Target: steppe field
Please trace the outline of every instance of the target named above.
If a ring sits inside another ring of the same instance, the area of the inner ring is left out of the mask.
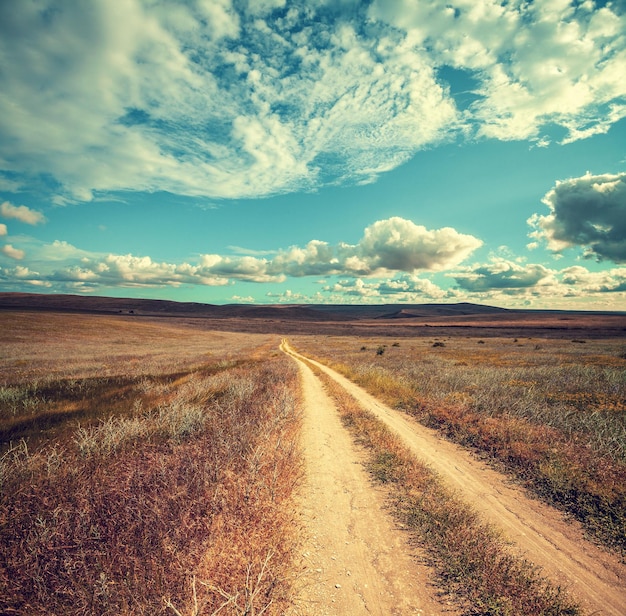
[[[279,318],[239,321],[74,312],[0,309],[0,614],[189,616],[212,615],[440,614],[451,615],[624,615],[626,608],[626,335],[619,327],[594,337],[597,327],[555,334],[513,322],[485,333],[484,326],[408,328],[408,321],[344,323],[281,322]]]

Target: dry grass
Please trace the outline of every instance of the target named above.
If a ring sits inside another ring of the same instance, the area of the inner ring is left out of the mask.
[[[0,613],[134,615],[281,614],[289,601],[291,556],[297,537],[291,495],[300,478],[300,457],[295,443],[299,424],[297,371],[290,360],[266,350],[275,343],[266,337],[194,331],[187,326],[134,323],[110,317],[28,314],[3,330],[8,351],[2,358],[4,380],[0,425],[4,430],[22,421],[20,438],[6,443],[0,466]]]
[[[338,404],[343,421],[359,442],[370,451],[368,466],[372,475],[378,482],[386,485],[393,503],[392,510],[395,516],[410,533],[414,541],[426,551],[427,557],[437,574],[437,583],[443,591],[454,597],[466,615],[479,615],[576,616],[583,612],[558,588],[550,584],[533,565],[512,550],[494,528],[481,522],[478,515],[453,493],[444,486],[438,477],[427,465],[420,463],[392,432],[370,413],[362,409],[354,399],[330,378],[318,371],[327,388]]]
[[[586,341],[523,339],[490,339],[460,338],[403,340],[395,344],[379,339],[361,339],[333,337],[309,338],[294,339],[295,345],[338,370],[392,406],[406,411],[428,426],[437,428],[449,438],[475,450],[515,476],[542,497],[581,520],[591,536],[624,555],[626,551],[626,361],[623,356],[625,340]]]

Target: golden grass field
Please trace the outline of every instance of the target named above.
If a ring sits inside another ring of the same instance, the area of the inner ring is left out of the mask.
[[[308,332],[289,337],[295,348],[335,368],[389,404],[403,410],[486,459],[544,499],[581,521],[591,538],[624,557],[626,553],[626,337],[532,337],[522,328],[517,336],[448,334],[441,330],[394,338],[394,326],[382,337],[380,322],[371,336],[337,325],[343,335],[316,334],[317,324],[248,323],[248,333],[209,329],[211,320],[3,310],[0,319],[0,614],[131,614],[135,615],[283,614],[290,604],[299,529],[293,500],[303,473],[298,441],[300,416],[298,372],[292,361],[277,350],[283,328]],[[379,464],[378,473],[392,472]]]
[[[295,539],[292,494],[301,474],[296,436],[299,422],[296,370],[290,361],[277,351],[271,337],[199,331],[182,325],[142,323],[118,318],[79,315],[2,313],[0,407],[3,455],[0,464],[0,614],[212,614],[223,606],[227,614],[281,613],[288,599],[290,557]]]

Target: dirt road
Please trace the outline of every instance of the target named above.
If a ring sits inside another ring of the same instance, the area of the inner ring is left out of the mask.
[[[440,614],[444,610],[427,586],[426,570],[420,571],[407,551],[406,541],[383,511],[384,503],[359,465],[359,456],[339,420],[334,406],[309,368],[301,362],[304,358],[283,342],[281,349],[298,361],[303,381],[306,415],[303,439],[309,472],[304,506],[305,518],[311,532],[306,581],[301,614]],[[504,477],[457,446],[442,439],[407,416],[386,406],[334,371],[313,361],[321,369],[398,434],[416,455],[425,461],[487,521],[502,529],[506,537],[518,547],[527,559],[540,566],[552,581],[568,589],[588,613],[609,616],[624,616],[626,612],[626,567],[616,558],[586,541],[578,524],[565,521],[561,513],[527,496]]]
[[[301,373],[305,412],[302,438],[306,467],[306,488],[302,496],[303,523],[306,533],[301,564],[303,573],[299,581],[300,595],[291,616],[425,615],[456,614],[451,608],[447,609],[436,599],[436,590],[429,585],[429,570],[417,562],[415,551],[409,547],[405,534],[395,526],[391,516],[385,512],[384,496],[374,488],[362,464],[363,458],[342,426],[335,406],[318,379],[306,365],[297,359]],[[290,352],[287,346],[282,345],[284,352]]]

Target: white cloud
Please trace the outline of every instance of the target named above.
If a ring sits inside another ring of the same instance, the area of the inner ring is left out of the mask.
[[[359,300],[367,298],[376,298],[380,297],[380,293],[378,291],[378,284],[373,282],[367,283],[359,278],[349,280],[342,280],[324,289],[326,291],[334,293],[338,293],[343,296],[359,298]]]
[[[562,271],[562,283],[581,293],[613,293],[626,292],[626,268],[615,268],[601,272],[591,272],[585,268],[580,266],[573,266]]]
[[[244,296],[234,295],[231,297],[231,301],[237,303],[248,303],[252,304],[256,303],[256,301],[254,297],[250,296]]]
[[[263,283],[272,282],[282,282],[285,278],[284,274],[280,273],[275,275],[268,273],[267,260],[250,256],[236,257],[231,257],[216,255],[202,255],[200,262],[200,271],[205,272],[210,276],[216,276],[222,279],[226,279],[230,278],[243,281]]]
[[[552,211],[546,216],[535,214],[527,221],[535,230],[530,233],[530,237],[547,242],[548,248],[558,253],[572,246],[580,246],[586,249],[585,256],[599,260],[609,260],[618,263],[626,263],[626,173],[619,174],[589,175],[558,182],[554,188],[545,195],[543,201]]]
[[[42,280],[39,273],[31,270],[27,267],[19,265],[13,268],[4,268],[0,267],[0,280],[6,283],[20,285],[16,288],[21,288],[21,285],[25,285],[49,288],[53,287],[52,283]]]
[[[273,292],[269,292],[265,295],[273,302],[288,304],[313,304],[336,303],[342,303],[342,298],[338,296],[330,297],[319,292],[311,295],[305,293],[295,292],[289,289],[279,293]]]
[[[461,234],[450,228],[430,231],[407,220],[398,217],[376,222],[365,229],[363,238],[355,245],[343,243],[334,246],[319,240],[312,240],[304,247],[293,246],[287,249],[268,253],[271,257],[262,257],[250,255],[230,256],[215,254],[200,255],[195,263],[171,263],[155,261],[148,256],[101,254],[84,251],[62,240],[47,244],[25,239],[31,254],[31,263],[36,264],[44,280],[66,284],[75,283],[93,287],[104,286],[116,287],[141,286],[178,286],[185,284],[219,286],[235,281],[262,283],[282,283],[289,277],[299,277],[340,275],[354,278],[384,276],[397,272],[439,271],[457,265],[482,243],[472,236]],[[409,276],[404,281],[404,291],[419,292],[416,279]]]
[[[0,236],[5,236],[8,234],[8,230],[6,225],[1,223],[0,224]]]
[[[282,0],[199,0],[185,4],[136,0],[73,2],[66,0],[40,0],[36,3],[0,3],[0,52],[4,68],[0,81],[0,184],[13,188],[45,184],[49,178],[60,186],[54,202],[90,201],[100,192],[135,190],[220,198],[257,197],[346,181],[365,183],[408,160],[416,152],[461,132],[500,139],[534,139],[546,145],[543,127],[558,123],[568,131],[566,142],[600,133],[625,116],[626,17],[609,5],[592,11],[589,4],[500,2],[495,0],[460,0],[447,8],[435,0],[361,3],[334,2],[286,3]],[[460,112],[440,70],[445,67],[459,68],[477,81],[472,105]]]
[[[304,248],[294,247],[281,252],[268,263],[269,271],[295,277],[337,275],[366,276],[383,276],[393,272],[440,271],[459,264],[483,243],[471,235],[462,234],[451,228],[430,230],[398,216],[376,222],[365,229],[363,238],[355,245],[341,243],[336,246],[317,240],[310,241]]]
[[[436,230],[429,230],[408,220],[397,217],[388,219],[376,222],[365,230],[365,234],[359,245],[359,255],[367,265],[370,272],[384,271],[399,271],[412,272],[420,270],[438,271],[443,270],[458,264],[466,258],[483,243],[473,236],[458,233],[455,229],[447,227]]]
[[[213,286],[220,286],[229,283],[226,278],[207,272],[200,266],[186,263],[176,264],[154,262],[150,257],[138,257],[131,255],[114,255],[110,254],[102,262],[85,262],[82,268],[77,268],[73,271],[68,270],[69,275],[74,274],[82,279],[94,277],[102,284],[109,284],[113,286],[178,286],[182,284],[195,284]]]
[[[231,285],[239,282],[282,283],[290,277],[317,276],[321,269],[328,274],[318,281],[321,290],[311,295],[301,291],[273,289],[267,294],[268,300],[286,303],[415,303],[468,301],[508,306],[531,306],[549,308],[568,307],[622,309],[626,298],[626,267],[597,272],[578,265],[560,270],[501,256],[492,256],[489,262],[458,268],[442,276],[435,270],[412,271],[394,270],[379,267],[382,258],[387,265],[413,267],[414,260],[397,257],[397,249],[392,250],[393,259],[383,251],[379,256],[370,245],[363,249],[363,242],[333,246],[320,241],[312,241],[303,248],[294,247],[280,252],[272,259],[245,256],[202,255],[194,262],[172,263],[155,260],[146,256],[89,253],[62,241],[44,245],[29,238],[21,238],[28,251],[22,251],[9,244],[0,248],[0,256],[24,261],[17,267],[0,267],[0,278],[3,288],[17,290],[37,286],[60,292],[95,292],[104,288],[128,288]],[[412,233],[398,234],[386,233],[392,247],[404,237],[412,238]],[[382,238],[381,229],[402,229],[404,225],[378,225],[371,225]],[[253,297],[233,294],[232,301],[251,302]],[[367,274],[355,273],[353,265],[357,260]],[[412,246],[420,248],[420,241],[414,242]],[[450,279],[457,281],[450,289]]]
[[[522,264],[495,257],[488,263],[474,265],[446,275],[457,281],[456,298],[460,301],[476,301],[508,306],[533,306],[545,308],[567,308],[623,310],[624,301],[626,301],[626,268],[615,268],[601,272],[593,272],[582,266],[567,267],[561,270],[549,269],[540,264]]]
[[[10,244],[5,244],[0,250],[3,254],[13,259],[18,260],[22,260],[26,254],[23,250],[15,248]]]
[[[40,211],[33,210],[24,205],[16,206],[5,200],[0,206],[0,216],[5,218],[14,219],[30,225],[36,225],[45,222],[46,220],[45,216]]]
[[[370,281],[366,282],[359,278],[339,281],[324,288],[325,293],[329,293],[336,297],[352,298],[358,303],[365,301],[397,303],[420,303],[440,300],[452,297],[454,293],[443,289],[427,279],[423,279],[413,275],[402,275],[390,279]]]
[[[540,134],[541,127],[552,122],[569,129],[566,142],[607,131],[610,125],[626,115],[624,71],[626,64],[626,42],[622,34],[626,29],[626,14],[613,10],[610,4],[596,11],[591,4],[574,5],[569,2],[502,3],[495,0],[460,0],[446,9],[434,1],[419,2],[375,0],[370,10],[372,16],[401,28],[415,47],[428,48],[434,65],[446,65],[469,72],[478,80],[477,98],[467,114],[470,122],[475,122],[480,135],[500,139],[521,139],[536,138],[545,143],[545,136]]]
[[[198,0],[197,7],[200,15],[208,20],[209,28],[213,36],[218,39],[226,37],[236,38],[239,33],[239,18],[232,5],[231,0]],[[191,15],[188,18],[192,28],[197,28],[198,24]]]
[[[49,244],[41,244],[35,247],[36,258],[39,260],[52,263],[77,260],[82,259],[90,259],[94,256],[92,252],[80,249],[72,245],[65,241],[55,240]]]
[[[377,289],[382,296],[391,296],[388,301],[414,302],[436,300],[440,300],[450,296],[450,291],[443,289],[435,284],[430,280],[413,275],[404,275],[393,279],[381,282]]]

